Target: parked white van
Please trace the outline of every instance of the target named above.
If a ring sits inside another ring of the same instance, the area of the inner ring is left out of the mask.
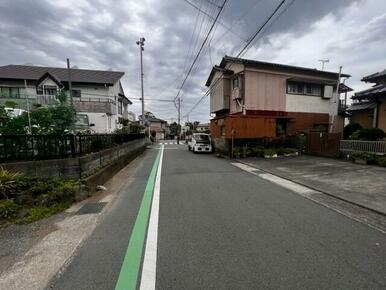
[[[193,150],[193,153],[202,152],[212,152],[212,148],[211,139],[209,134],[199,133],[193,133],[192,137],[188,140],[188,149],[189,151]]]

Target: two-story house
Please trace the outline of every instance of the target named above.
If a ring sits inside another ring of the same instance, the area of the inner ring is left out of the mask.
[[[301,67],[224,56],[219,66],[213,67],[205,86],[209,86],[210,100],[210,112],[214,115],[210,125],[210,131],[216,142],[217,147],[226,145],[231,138],[239,139],[274,138],[285,135],[292,135],[299,132],[316,131],[343,132],[344,115],[340,115],[339,105],[340,101],[336,89],[340,81],[340,77],[345,78],[351,77],[348,75]]]
[[[155,132],[155,138],[158,140],[163,140],[170,133],[167,121],[157,118],[153,113],[149,112],[145,112],[145,126],[148,128],[145,130],[150,130],[150,132]],[[142,121],[142,114],[138,116],[139,121]]]
[[[358,123],[365,128],[379,128],[386,132],[386,69],[381,72],[376,73],[363,77],[362,81],[374,84],[371,88],[355,93],[352,98],[353,102],[348,109],[350,115],[350,123]]]
[[[0,104],[5,105],[11,101],[17,104],[17,108],[28,110],[35,104],[39,104],[45,106],[53,105],[59,103],[56,96],[59,91],[64,89],[69,90],[69,75],[71,80],[72,89],[73,105],[77,113],[78,120],[77,125],[78,128],[90,129],[95,132],[100,133],[108,133],[112,132],[119,127],[119,118],[128,118],[128,113],[127,106],[132,103],[125,95],[120,81],[124,74],[124,72],[113,71],[91,70],[72,68],[71,69],[25,65],[8,65],[0,67]]]

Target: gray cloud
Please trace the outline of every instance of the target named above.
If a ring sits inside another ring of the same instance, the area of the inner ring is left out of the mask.
[[[142,36],[146,38],[144,57],[145,67],[145,95],[149,98],[163,98],[173,99],[192,59],[194,51],[189,54],[193,28],[197,20],[196,33],[201,26],[201,34],[196,38],[196,50],[210,24],[210,19],[198,14],[196,10],[181,0],[170,0],[166,1],[148,0],[139,1],[127,0],[106,1],[100,0],[37,1],[25,0],[3,0],[0,4],[0,38],[2,45],[0,59],[0,64],[19,63],[30,63],[54,66],[65,66],[65,60],[68,56],[74,65],[83,68],[106,69],[111,68],[127,72],[122,82],[128,96],[137,97],[140,91],[139,72],[139,51],[135,42]],[[205,91],[204,84],[211,68],[211,62],[218,63],[223,55],[238,51],[244,42],[257,28],[280,1],[262,0],[249,0],[241,1],[229,0],[221,19],[226,26],[232,28],[231,33],[219,24],[211,43],[211,49],[205,49],[193,73],[183,89],[183,112],[188,111],[202,95]],[[360,0],[323,0],[296,0],[290,8],[265,32],[263,37],[255,43],[252,50],[257,51],[262,47],[275,47],[255,55],[262,56],[267,60],[274,60],[287,46],[287,42],[275,43],[276,36],[290,34],[292,38],[312,33],[313,24],[327,15],[331,15],[337,19],[342,18],[351,4],[364,5],[368,1]],[[168,119],[177,117],[173,104],[148,101],[148,106],[157,116]],[[363,43],[376,41],[385,31],[382,19],[372,25],[375,32],[361,38]],[[209,119],[208,100],[204,101],[190,116],[203,121]],[[190,0],[213,16],[217,9],[204,0]],[[348,47],[339,42],[326,48],[331,53],[339,54]],[[136,101],[132,110],[139,112],[139,105]],[[366,59],[366,52],[356,56],[361,59]],[[347,40],[351,47],[355,46],[355,40]],[[375,11],[371,11],[366,17],[372,17]]]

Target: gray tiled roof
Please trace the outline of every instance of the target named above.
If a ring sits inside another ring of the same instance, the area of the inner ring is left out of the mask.
[[[66,68],[58,68],[37,66],[17,65],[7,65],[5,66],[0,66],[0,79],[8,79],[37,80],[41,77],[47,72],[48,72],[60,81],[68,82],[68,73]],[[112,71],[93,70],[79,69],[71,69],[71,78],[72,82],[85,83],[112,84],[117,83],[124,74],[124,72]]]
[[[366,76],[362,78],[362,81],[369,82],[373,82],[377,81],[377,79],[382,77],[382,78],[386,77],[386,68],[385,70]]]
[[[386,93],[386,85],[382,84],[380,84],[371,88],[355,93],[352,99],[361,99],[370,98],[379,95],[385,95]]]
[[[376,107],[376,103],[374,102],[367,102],[367,101],[365,102],[354,103],[346,110],[349,111],[356,111],[365,110],[374,109]]]

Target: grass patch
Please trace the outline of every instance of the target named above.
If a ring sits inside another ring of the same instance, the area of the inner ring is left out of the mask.
[[[49,206],[35,206],[29,209],[29,213],[26,217],[22,218],[19,218],[14,221],[17,223],[28,223],[36,221],[45,218],[47,218],[68,208],[71,206],[71,202],[63,202],[59,203],[55,203]]]
[[[0,168],[0,225],[15,223],[29,223],[40,219],[45,218],[62,211],[70,206],[74,202],[76,194],[81,190],[88,190],[79,181],[68,179],[52,178],[30,177],[8,171]]]

